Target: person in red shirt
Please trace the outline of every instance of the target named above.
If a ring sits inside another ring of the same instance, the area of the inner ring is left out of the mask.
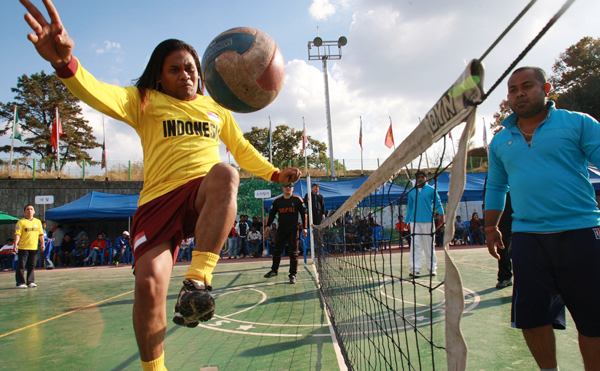
[[[399,244],[400,248],[404,248],[404,240],[405,238],[410,248],[411,238],[410,225],[404,222],[404,218],[400,215],[398,218],[398,223],[396,223],[395,229],[399,234]]]
[[[90,261],[90,266],[94,266],[95,264],[96,259],[98,255],[104,253],[104,249],[106,249],[107,245],[107,243],[105,239],[103,234],[99,234],[97,237],[97,240],[93,241],[90,246],[90,252],[87,258],[84,259],[83,262],[87,262]]]

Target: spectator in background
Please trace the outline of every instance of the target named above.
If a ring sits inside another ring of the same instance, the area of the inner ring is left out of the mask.
[[[468,233],[468,229],[464,228],[463,223],[460,216],[458,214],[454,223],[454,230],[456,235],[458,235],[458,241],[459,239],[462,245],[466,244],[466,237]],[[454,240],[455,244],[456,244],[457,240]]]
[[[77,235],[75,226],[70,226],[65,234],[69,234],[71,239],[74,243],[76,243],[75,239]]]
[[[350,246],[350,250],[353,251],[357,251],[358,249],[358,230],[357,226],[355,226],[351,219],[349,219],[346,225],[345,232],[345,241],[347,246]]]
[[[256,231],[261,232],[263,231],[263,224],[261,220],[259,217],[255,217],[257,216],[253,217],[252,226],[256,228]]]
[[[90,266],[94,266],[97,256],[104,253],[104,249],[108,246],[104,238],[104,234],[98,234],[97,239],[92,242],[90,246],[90,253],[88,257],[83,260],[83,262],[87,262],[90,261]]]
[[[18,255],[18,259],[17,268],[15,273],[16,279],[16,287],[20,289],[31,287],[37,287],[34,281],[34,271],[37,258],[38,247],[41,246],[42,253],[45,248],[43,231],[41,221],[34,217],[35,211],[34,206],[29,204],[25,207],[24,211],[25,217],[18,221],[16,225],[15,236],[15,250]],[[25,267],[27,270],[27,286],[26,283],[24,273]]]
[[[410,247],[411,239],[410,225],[409,224],[404,222],[404,218],[402,215],[398,216],[398,223],[396,223],[395,229],[399,234],[399,241],[400,239],[399,245],[402,249],[404,246],[403,239],[406,239],[409,247]]]
[[[248,234],[247,238],[249,246],[250,253],[252,257],[259,257],[259,252],[260,246],[261,240],[262,242],[261,234],[256,228],[254,224],[251,228],[251,230]]]
[[[74,239],[76,244],[79,240],[80,240],[83,234],[87,234],[84,230],[82,226],[78,226],[77,229],[77,234],[75,238]]]
[[[269,231],[267,235],[267,247],[273,248],[275,246],[277,239],[277,231],[278,233],[277,225],[276,223],[272,223]]]
[[[247,251],[247,236],[249,229],[247,221],[247,215],[241,215],[239,223],[236,226],[236,233],[238,236],[238,242],[237,249],[235,253],[235,259],[243,258],[245,253],[245,257],[249,255]]]
[[[60,255],[61,255],[62,250],[61,248],[63,240],[65,236],[65,232],[62,224],[58,224],[56,228],[52,233],[52,237],[54,241],[54,247],[52,257],[53,261],[56,267],[62,259]]]
[[[75,243],[75,250],[73,253],[69,254],[70,263],[79,265],[77,259],[77,255],[81,256],[79,257],[85,256],[86,251],[89,247],[90,246],[90,242],[88,238],[86,233],[83,233],[80,240]]]
[[[179,246],[179,251],[177,261],[179,262],[188,260],[187,257],[188,253],[192,253],[190,251],[190,247],[192,242],[192,238],[185,238],[187,239],[183,239]]]
[[[122,235],[117,237],[115,241],[115,251],[113,259],[113,264],[117,265],[123,262],[123,258],[126,250],[130,245],[130,235],[128,231],[123,231]]]
[[[372,236],[373,232],[370,225],[369,224],[366,220],[362,220],[359,222],[358,231],[358,235],[361,243],[363,247],[367,250],[371,250],[372,246],[373,239]]]
[[[75,248],[75,244],[73,239],[72,239],[70,234],[65,234],[62,241],[59,254],[59,258],[63,265],[69,265],[67,260],[68,258],[69,260],[70,254],[74,253]]]
[[[7,268],[12,267],[12,262],[15,260],[16,254],[14,247],[14,239],[7,239],[6,243],[0,250],[0,267],[3,267],[5,271],[10,270]]]
[[[319,225],[325,218],[326,207],[325,206],[324,198],[319,192],[321,186],[317,183],[312,183],[312,191],[310,194],[311,198],[312,216],[312,224]],[[307,193],[304,198],[305,207],[308,208],[309,202],[308,198],[309,194]]]
[[[478,217],[478,213],[475,211],[472,215],[472,219],[470,221],[470,229],[472,234],[475,234],[475,240],[476,244],[485,244],[485,233],[484,233],[482,220]],[[481,243],[477,242],[481,240]]]
[[[228,237],[228,259],[231,259],[233,255],[234,256],[235,256],[237,244],[238,242],[238,236],[236,230],[237,221],[234,221],[233,226],[230,231]]]

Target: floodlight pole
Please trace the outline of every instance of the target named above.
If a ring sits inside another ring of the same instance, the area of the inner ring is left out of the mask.
[[[330,59],[339,60],[342,56],[342,46],[346,45],[347,41],[346,37],[342,36],[336,41],[323,41],[320,37],[316,37],[313,41],[308,41],[308,60],[314,60],[321,59],[323,64],[325,93],[326,113],[329,146],[329,160],[332,177],[332,180],[337,181],[337,176],[333,152],[333,144],[331,116],[328,81],[327,60]],[[311,50],[314,45],[316,48],[316,54],[311,54]],[[337,53],[334,48],[332,52],[332,47],[337,47]],[[321,51],[321,47],[323,47],[323,54]]]

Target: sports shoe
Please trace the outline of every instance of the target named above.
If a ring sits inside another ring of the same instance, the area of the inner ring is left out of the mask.
[[[413,271],[409,272],[409,276],[414,277],[420,277],[420,272],[411,272]]]
[[[289,280],[290,284],[296,284],[297,280],[295,275],[289,275]]]
[[[198,326],[200,322],[204,322],[210,320],[214,313],[215,303],[213,298],[207,291],[212,291],[212,287],[206,285],[201,281],[187,279],[183,281],[183,286],[180,292],[174,311],[173,322],[179,325],[192,328]]]
[[[498,289],[507,288],[505,287],[512,286],[513,284],[512,280],[508,279],[510,280],[506,280],[500,281],[498,282],[495,287]]]
[[[278,275],[278,272],[271,270],[266,274],[265,273],[264,278],[270,278]]]
[[[437,276],[437,270],[435,270],[431,272],[431,276]]]
[[[33,283],[29,283],[28,286],[28,287],[33,288],[37,287],[37,284]]]
[[[83,262],[87,262],[89,260],[89,256],[88,258],[83,259]]]
[[[15,288],[20,289],[26,289],[27,287],[27,285],[25,284],[20,284],[15,286],[17,287]]]

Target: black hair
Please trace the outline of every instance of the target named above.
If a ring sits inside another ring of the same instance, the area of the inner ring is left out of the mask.
[[[202,76],[202,71],[199,58],[195,49],[189,44],[183,41],[175,39],[169,39],[162,42],[156,46],[144,71],[140,77],[136,80],[134,85],[138,88],[142,99],[142,110],[144,110],[147,103],[146,90],[151,89],[162,92],[162,88],[159,82],[163,67],[164,59],[174,51],[183,50],[189,51],[192,56],[199,74],[199,79],[197,93],[203,96],[204,88],[204,82]]]
[[[513,76],[515,73],[522,72],[528,70],[533,70],[536,78],[542,85],[542,86],[546,84],[548,81],[547,76],[545,72],[542,68],[533,66],[523,66],[513,71]]]
[[[424,171],[420,170],[416,172],[416,178],[417,178],[421,175],[425,176],[425,178],[428,178],[427,174]]]
[[[35,206],[31,204],[28,204],[24,207],[24,211],[30,206],[34,208],[35,211]]]

